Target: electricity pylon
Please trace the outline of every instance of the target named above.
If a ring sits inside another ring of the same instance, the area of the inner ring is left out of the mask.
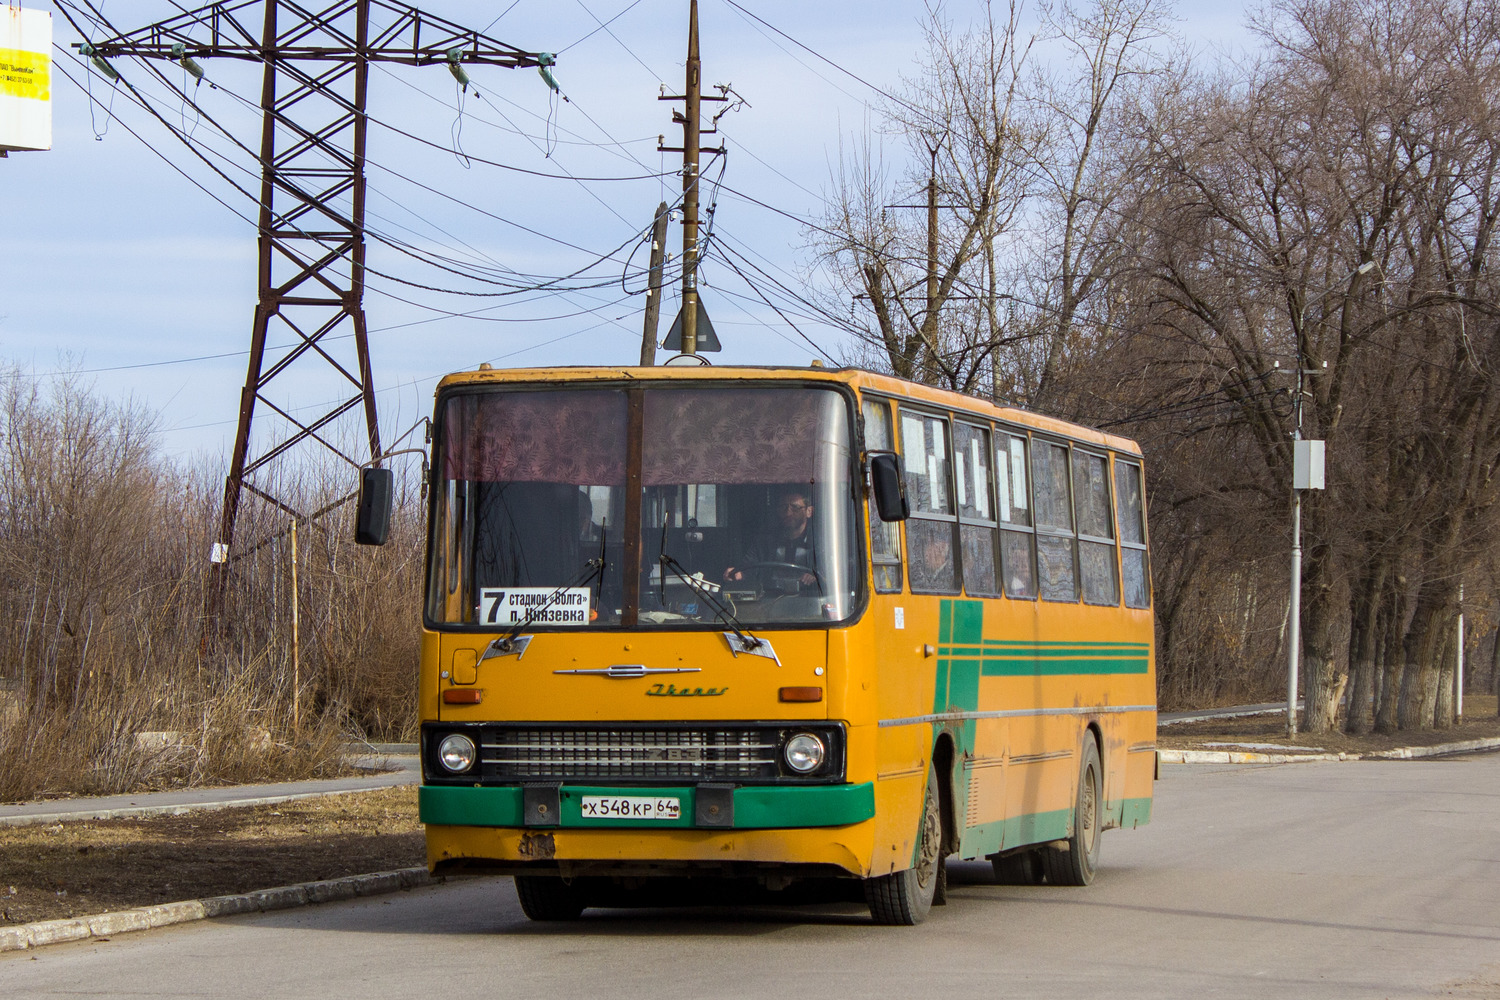
[[[286,0],[223,0],[91,45],[90,55],[174,60],[199,76],[198,59],[231,58],[263,63],[258,298],[253,321],[249,361],[213,560],[209,615],[218,613],[242,489],[301,520],[327,511],[303,513],[274,493],[275,483],[256,484],[252,477],[299,444],[315,441],[354,466],[380,463],[382,457],[364,311],[366,109],[369,63],[444,64],[463,81],[462,63],[512,68],[552,65],[551,54],[526,52],[407,5],[379,0],[338,0],[316,11]],[[325,411],[308,417],[268,399],[267,386],[298,363],[331,367],[349,394]],[[369,463],[345,453],[327,434],[337,419],[361,406],[368,438]],[[279,417],[285,436],[252,457],[252,428],[259,404]],[[273,327],[290,335],[291,346],[267,364],[267,337]],[[371,38],[371,9],[390,21]],[[353,356],[336,342],[352,338]],[[261,8],[260,32],[255,31],[254,9]]]

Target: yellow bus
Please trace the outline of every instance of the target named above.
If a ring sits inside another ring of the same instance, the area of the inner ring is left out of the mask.
[[[511,873],[528,918],[561,921],[656,877],[754,879],[775,890],[800,879],[858,878],[876,923],[917,924],[945,894],[944,859],[990,859],[1003,881],[1083,885],[1095,876],[1101,831],[1148,822],[1156,767],[1153,638],[1141,454],[1131,440],[859,369],[670,367],[483,370],[447,376],[437,388],[429,485],[430,526],[419,696],[423,777],[419,798],[431,871]],[[383,541],[390,475],[367,469],[359,511],[360,540]]]

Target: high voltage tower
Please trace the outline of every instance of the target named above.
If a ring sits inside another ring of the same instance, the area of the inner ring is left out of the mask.
[[[258,296],[252,328],[250,354],[216,544],[210,614],[217,611],[242,491],[247,491],[300,520],[328,511],[301,512],[275,493],[274,481],[258,485],[251,478],[299,444],[315,441],[355,467],[382,462],[364,309],[366,109],[370,62],[447,66],[462,80],[461,63],[512,68],[551,65],[550,54],[526,52],[416,8],[383,0],[340,0],[315,11],[285,0],[224,0],[80,48],[89,56],[171,60],[201,78],[197,58],[232,58],[262,63]],[[350,394],[313,418],[303,418],[269,398],[266,389],[274,379],[304,372],[311,366],[333,369]],[[330,438],[335,420],[362,406],[370,459],[361,463]],[[288,434],[256,455],[250,449],[258,403],[274,413]],[[267,364],[266,345],[273,324],[292,333],[292,346]],[[371,9],[390,21],[371,37]],[[353,340],[353,358],[336,346],[344,338]]]

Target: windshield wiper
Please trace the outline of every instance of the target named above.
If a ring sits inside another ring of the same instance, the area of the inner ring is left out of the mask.
[[[604,552],[603,533],[601,529],[601,549],[599,558],[587,560],[580,574],[573,580],[557,588],[542,602],[533,606],[522,620],[516,623],[502,636],[492,641],[485,653],[492,655],[523,651],[525,646],[517,648],[516,639],[537,617],[550,608],[568,591],[583,586],[590,586],[596,577],[602,585],[603,574],[607,564]]]
[[[709,588],[707,581],[700,576],[691,576],[677,560],[665,552],[661,552],[660,565],[669,570],[713,608],[719,619],[729,625],[745,651],[759,649],[767,641],[749,634],[730,610]]]

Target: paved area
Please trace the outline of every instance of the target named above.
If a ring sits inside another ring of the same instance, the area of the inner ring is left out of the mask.
[[[998,886],[984,863],[953,865],[949,903],[916,928],[873,927],[859,903],[831,901],[819,905],[591,910],[576,924],[533,924],[522,917],[509,879],[482,879],[318,906],[218,919],[0,956],[0,992],[9,1000],[138,996],[394,1000],[429,994],[478,997],[603,996],[616,1000],[792,997],[809,1000],[870,996],[1013,998],[1105,997],[1117,1000],[1223,997],[1239,1000],[1398,1000],[1500,996],[1500,915],[1494,888],[1500,860],[1500,755],[1435,760],[1164,768],[1150,826],[1105,834],[1100,877],[1088,888]]]

